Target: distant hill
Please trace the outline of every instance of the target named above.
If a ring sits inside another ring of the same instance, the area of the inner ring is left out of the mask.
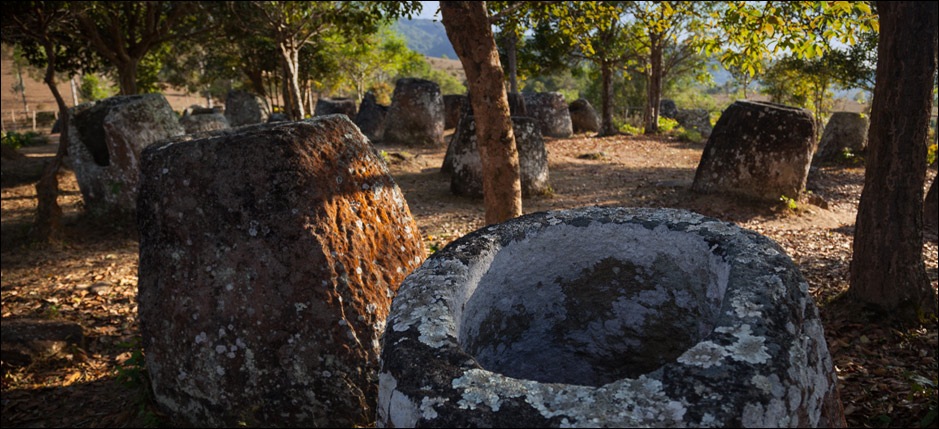
[[[456,59],[458,58],[446,34],[445,28],[441,22],[427,19],[401,19],[392,27],[405,38],[408,48],[429,57]]]

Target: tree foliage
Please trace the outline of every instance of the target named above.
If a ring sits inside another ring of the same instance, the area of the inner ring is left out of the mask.
[[[301,119],[306,115],[301,88],[302,65],[309,63],[301,62],[301,50],[316,52],[322,50],[322,42],[329,31],[336,31],[347,37],[358,37],[376,32],[383,20],[396,18],[420,10],[419,2],[308,2],[286,1],[271,2],[251,1],[247,2],[229,2],[227,6],[231,12],[230,17],[240,20],[240,24],[245,32],[260,39],[269,41],[276,47],[281,60],[282,90],[286,115],[293,119]]]
[[[812,59],[821,56],[832,49],[832,41],[837,40],[846,45],[853,45],[865,34],[878,31],[879,23],[870,3],[841,1],[747,2],[720,2],[720,7],[711,12],[712,26],[719,31],[719,37],[709,37],[703,41],[705,52],[710,55],[717,54],[722,64],[729,69],[734,68],[752,80],[763,72],[765,64],[774,56],[788,53],[795,57]]]
[[[69,2],[69,10],[79,29],[80,36],[94,52],[116,71],[119,87],[123,95],[135,94],[142,90],[155,91],[156,74],[160,68],[159,60],[161,49],[165,49],[170,41],[190,39],[213,28],[212,22],[208,18],[199,2]]]

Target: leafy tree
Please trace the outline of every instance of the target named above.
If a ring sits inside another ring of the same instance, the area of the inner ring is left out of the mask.
[[[347,35],[372,33],[378,30],[378,25],[385,19],[393,19],[420,9],[419,2],[313,2],[281,1],[275,2],[248,1],[228,3],[233,15],[240,19],[246,32],[270,40],[277,48],[281,59],[285,113],[291,119],[302,119],[305,115],[300,79],[301,75],[300,51],[306,46],[320,43],[318,37],[331,30],[340,31]]]
[[[761,73],[764,67],[773,55],[787,53],[800,58],[814,58],[824,54],[832,49],[831,40],[838,40],[846,44],[855,44],[860,35],[878,30],[877,18],[868,2],[857,2],[795,1],[789,2],[769,1],[765,2],[721,2],[711,14],[712,20],[710,24],[718,33],[701,40],[703,48],[708,55],[719,54],[720,61],[728,70],[735,69],[751,79]]]
[[[486,223],[497,223],[522,215],[521,185],[519,171],[519,161],[504,83],[504,73],[499,58],[485,3],[465,1],[441,2],[442,20],[450,40],[463,65],[469,87],[470,99],[475,115],[477,140],[479,147],[482,171]]]
[[[834,66],[830,63],[828,55],[818,58],[806,59],[790,56],[784,58],[774,63],[763,75],[761,79],[763,85],[762,92],[769,95],[774,102],[798,106],[812,110],[818,127],[818,132],[822,131],[823,118],[829,113],[833,94],[831,88],[836,80],[832,71]]]
[[[598,136],[616,135],[618,131],[613,123],[613,77],[616,68],[621,67],[629,60],[636,60],[629,54],[633,52],[628,43],[627,33],[636,29],[627,25],[623,21],[627,6],[626,2],[558,2],[549,4],[541,18],[551,21],[551,25],[569,46],[574,48],[575,56],[592,63],[600,70],[602,87],[601,106],[601,128]]]
[[[45,168],[39,181],[36,186],[38,205],[35,225],[32,231],[34,238],[43,241],[60,238],[62,233],[61,222],[62,211],[57,201],[58,191],[58,183],[57,174],[67,153],[69,116],[68,108],[56,84],[56,72],[63,72],[73,75],[90,61],[88,53],[73,37],[74,33],[66,2],[37,2],[16,2],[7,4],[2,25],[3,42],[13,44],[20,47],[29,63],[35,66],[45,67],[44,81],[52,93],[58,107],[62,130],[57,151],[52,161]]]
[[[169,42],[188,39],[212,30],[215,26],[207,19],[199,2],[69,2],[69,8],[83,38],[91,49],[107,63],[115,68],[121,94],[126,95],[154,89],[155,75],[160,68],[159,63],[154,63],[159,57],[159,50],[164,49]]]
[[[709,6],[710,2],[664,1],[627,2],[626,10],[630,15],[635,30],[630,33],[646,72],[647,82],[647,95],[643,115],[644,130],[646,134],[653,134],[658,132],[659,107],[662,94],[663,84],[672,70],[688,63],[699,49],[698,40],[687,35],[703,32],[704,24],[701,16]],[[666,52],[670,46],[673,48],[670,57],[666,60]]]
[[[115,95],[115,89],[111,87],[96,73],[86,73],[81,76],[79,87],[79,94],[83,102],[93,101],[103,99]]]

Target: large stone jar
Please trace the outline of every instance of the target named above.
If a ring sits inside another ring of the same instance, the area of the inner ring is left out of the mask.
[[[779,246],[759,234],[686,211],[663,209],[591,208],[529,215],[473,232],[436,253],[404,281],[392,305],[383,341],[378,426],[491,427],[593,427],[700,426],[712,427],[771,426],[809,427],[844,424],[833,367],[817,311],[802,275]]]
[[[372,425],[377,389],[379,341],[393,295],[407,273],[420,264],[424,252],[419,233],[402,194],[375,149],[346,116],[337,114],[303,121],[261,124],[190,137],[148,148],[143,155],[138,216],[140,251],[138,295],[140,330],[156,403],[175,425],[234,427],[245,422],[250,426],[345,427]]]

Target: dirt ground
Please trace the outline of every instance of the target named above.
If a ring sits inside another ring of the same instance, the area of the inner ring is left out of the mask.
[[[725,197],[697,195],[689,190],[704,145],[680,142],[671,137],[620,137],[600,138],[579,135],[569,139],[546,139],[553,195],[524,200],[525,213],[594,205],[665,207],[684,208],[738,224],[769,236],[786,249],[808,280],[824,321],[826,337],[835,362],[848,425],[864,427],[936,427],[937,321],[912,329],[901,329],[834,298],[846,290],[856,207],[863,184],[863,168],[839,165],[811,170],[808,186],[814,196],[801,199],[793,210],[780,203],[769,207]],[[149,403],[141,360],[136,317],[137,233],[132,223],[84,216],[79,190],[70,170],[60,175],[67,239],[50,245],[31,244],[26,238],[36,205],[34,185],[44,163],[51,158],[55,145],[23,149],[28,158],[2,162],[2,319],[29,317],[78,322],[87,336],[84,345],[20,368],[3,363],[1,425],[23,427],[120,427],[159,424],[161,415]],[[438,172],[445,149],[377,146],[388,154],[389,167],[406,197],[430,252],[483,225],[482,201],[454,196],[449,192],[449,180]],[[934,290],[937,286],[937,244],[925,243],[923,248],[927,271]],[[927,184],[937,172],[930,170]]]

